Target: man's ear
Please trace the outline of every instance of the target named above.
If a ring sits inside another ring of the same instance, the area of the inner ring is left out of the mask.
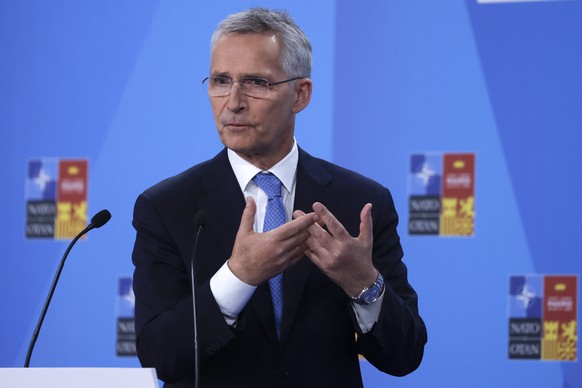
[[[307,78],[302,78],[295,81],[296,83],[295,88],[296,94],[296,98],[295,102],[293,106],[293,112],[297,113],[304,109],[309,103],[311,99],[312,91],[312,83],[311,79]]]

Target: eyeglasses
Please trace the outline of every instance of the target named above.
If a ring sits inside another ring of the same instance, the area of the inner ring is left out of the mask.
[[[245,77],[236,81],[229,77],[223,76],[219,76],[215,77],[207,77],[201,81],[204,85],[208,80],[208,92],[210,96],[217,97],[228,96],[231,92],[234,83],[238,83],[242,93],[248,96],[258,98],[266,97],[273,86],[297,80],[305,77],[296,77],[281,81],[271,83],[267,79],[252,77]]]

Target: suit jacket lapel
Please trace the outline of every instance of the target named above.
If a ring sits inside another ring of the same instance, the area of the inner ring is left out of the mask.
[[[208,221],[205,233],[211,233],[219,242],[224,249],[224,258],[230,257],[238,230],[242,213],[245,205],[245,199],[229,161],[226,149],[225,149],[210,161],[207,169],[208,173],[201,184],[202,194],[197,204],[199,209],[204,209],[208,214]],[[267,283],[258,287],[249,302],[273,344],[277,343],[271,299]],[[213,274],[217,271],[225,262],[214,263]]]
[[[297,171],[297,179],[294,209],[298,209],[307,213],[312,211],[312,204],[317,201],[323,203],[328,207],[333,208],[337,202],[338,198],[337,194],[333,192],[328,188],[332,178],[312,156],[300,149],[299,152],[299,161]],[[293,267],[287,270],[284,275],[284,308],[283,319],[281,329],[281,343],[284,344],[292,328],[296,313],[298,308],[311,272],[315,267],[307,257],[303,257],[300,262]],[[308,301],[303,301],[303,303],[308,303]]]
[[[209,162],[209,164],[206,175],[202,181],[200,186],[203,193],[199,198],[197,205],[199,209],[203,209],[207,212],[208,218],[206,233],[211,233],[218,240],[225,251],[225,257],[229,257],[232,251],[241,216],[245,205],[245,200],[229,162],[226,150],[225,149]]]
[[[232,251],[239,225],[240,218],[245,205],[245,200],[229,162],[226,148],[208,163],[207,175],[200,185],[201,193],[197,205],[199,209],[204,209],[208,215],[207,227],[205,232],[213,235],[224,249],[224,257],[229,257]],[[280,341],[276,336],[272,306],[268,284],[264,284],[258,287],[249,303],[257,315],[273,345],[279,343],[284,344],[292,328],[294,319],[296,313],[311,272],[314,266],[307,257],[303,257],[295,266],[287,270],[284,275],[284,309]],[[332,178],[312,156],[299,149],[299,157],[294,209],[299,209],[307,213],[312,211],[311,205],[317,201],[324,203],[328,208],[333,209],[339,197],[328,188]],[[223,263],[216,263],[218,269]]]

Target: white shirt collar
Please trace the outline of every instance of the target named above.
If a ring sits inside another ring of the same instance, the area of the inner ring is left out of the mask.
[[[275,175],[281,181],[287,192],[292,192],[298,163],[298,147],[294,137],[294,143],[292,149],[284,158],[267,171]],[[241,157],[235,152],[230,149],[227,149],[228,158],[243,193],[246,189],[249,183],[256,174],[263,171]]]

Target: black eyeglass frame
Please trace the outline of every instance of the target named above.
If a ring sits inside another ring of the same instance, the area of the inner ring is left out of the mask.
[[[235,83],[239,83],[240,87],[240,81],[247,80],[258,80],[265,81],[266,85],[267,91],[270,91],[272,86],[275,86],[281,84],[290,82],[301,79],[306,77],[295,77],[288,79],[280,81],[275,82],[271,82],[265,78],[257,77],[244,77],[238,80],[234,80],[230,77],[224,76],[219,76],[213,77],[209,76],[205,78],[201,82],[203,85],[207,81],[213,78],[222,78],[230,80],[230,88],[227,94],[221,95],[215,95],[216,97],[229,96]],[[243,94],[246,94],[243,87],[242,89]]]

